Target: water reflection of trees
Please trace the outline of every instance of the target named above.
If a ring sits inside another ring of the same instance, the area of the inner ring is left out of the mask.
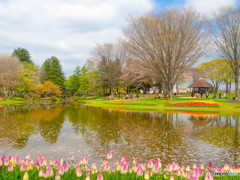
[[[64,114],[63,107],[59,106],[57,107],[53,106],[33,105],[27,105],[23,106],[8,106],[0,110],[0,140],[1,138],[0,145],[3,146],[11,146],[18,149],[25,147],[27,143],[29,138],[32,134],[40,132],[41,135],[47,143],[48,142],[52,143],[56,142],[57,138],[60,133],[64,119]]]
[[[125,112],[89,107],[87,106],[77,107],[69,108],[67,112],[69,121],[71,122],[76,133],[82,133],[83,137],[85,140],[97,154],[102,154],[104,155],[110,150],[115,152],[113,153],[119,157],[124,154],[128,158],[136,157],[141,160],[160,158],[167,163],[173,161],[184,162],[193,160],[195,155],[191,145],[185,142],[182,131],[181,126],[184,126],[184,123],[179,122],[178,118],[171,114],[150,113],[134,112]]]
[[[219,147],[224,148],[229,155],[228,157],[223,156],[224,162],[238,165],[239,163],[240,151],[239,153],[240,143],[239,130],[240,126],[239,125],[239,120],[240,122],[239,116],[227,116],[223,117],[219,116],[220,117],[215,117],[206,129],[206,133],[203,135],[201,139],[209,143]]]

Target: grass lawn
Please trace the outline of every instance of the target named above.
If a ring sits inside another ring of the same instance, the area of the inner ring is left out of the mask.
[[[229,99],[220,99],[217,95],[217,99],[213,99],[211,94],[208,99],[205,97],[201,98],[191,97],[190,94],[179,94],[176,96],[174,96],[174,100],[162,99],[156,99],[153,97],[141,97],[138,99],[127,100],[123,99],[118,99],[118,96],[114,97],[117,99],[109,101],[107,98],[101,97],[90,99],[85,100],[86,104],[92,106],[115,109],[131,110],[142,111],[164,111],[168,110],[181,111],[198,111],[217,112],[223,114],[240,114],[240,103],[232,102],[228,102],[228,100],[234,95],[232,94],[227,94],[227,98],[229,98]],[[217,103],[220,105],[217,107],[207,107],[209,106],[202,107],[182,106],[184,107],[178,106],[168,106],[164,104],[168,103],[172,104],[179,103],[186,103],[188,102],[198,102],[213,103]]]
[[[2,99],[4,100],[0,99],[0,106],[5,105],[9,105],[14,104],[15,105],[20,104],[24,104],[26,102],[24,98],[15,98],[11,99]]]

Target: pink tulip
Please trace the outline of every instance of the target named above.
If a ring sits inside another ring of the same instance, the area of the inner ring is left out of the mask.
[[[205,170],[205,168],[203,164],[201,164],[200,169]]]
[[[109,152],[107,155],[107,159],[110,160],[112,159],[112,152]]]
[[[61,178],[58,173],[57,173],[55,177],[55,180],[61,180]]]
[[[13,172],[13,164],[10,164],[8,168],[8,172]]]
[[[149,180],[149,172],[147,170],[144,175],[144,179],[147,180]]]
[[[187,173],[186,169],[183,169],[182,173],[182,177],[186,178],[187,177]]]
[[[78,179],[79,178],[83,175],[82,174],[81,169],[78,167],[76,171]]]
[[[48,177],[50,177],[50,178],[54,176],[53,168],[51,167],[49,167],[48,170]]]
[[[58,170],[58,175],[61,176],[65,173],[64,172],[63,167],[59,167]]]
[[[147,164],[148,169],[152,169],[153,168],[153,164],[152,160],[149,160]]]
[[[186,167],[186,171],[189,172],[190,170],[190,166],[188,164]]]
[[[116,160],[115,163],[116,167],[118,164],[118,160]]]
[[[90,180],[90,176],[88,175],[85,180]]]
[[[122,156],[121,158],[121,162],[126,161],[127,161],[126,158],[127,157]]]
[[[132,161],[133,165],[135,165],[137,164],[136,158],[133,158],[133,163]]]
[[[92,167],[93,170],[96,170],[97,169],[96,164],[97,163],[93,162]]]
[[[155,163],[152,170],[153,174],[157,174],[159,171],[159,164],[160,163],[156,162]]]
[[[48,177],[48,172],[47,170],[44,174],[44,178],[47,179]]]
[[[64,165],[64,172],[68,172],[69,170],[69,165],[67,161]]]
[[[79,164],[80,166],[83,165],[83,159],[80,159]]]
[[[26,166],[30,166],[29,165],[30,160],[28,159],[26,159],[25,162]]]
[[[224,171],[228,171],[229,170],[229,166],[226,164],[224,164]]]
[[[15,165],[19,165],[20,163],[20,157],[18,156],[17,155],[14,159],[14,163]]]
[[[123,164],[121,167],[121,174],[126,174],[128,170],[128,168],[127,164]]]
[[[23,172],[26,170],[26,166],[25,162],[22,162],[20,166],[20,171]]]
[[[172,172],[173,170],[173,168],[171,164],[168,164],[167,169],[168,172]]]
[[[181,172],[180,169],[177,169],[176,171],[176,175],[179,176],[181,176]]]
[[[53,159],[51,159],[49,163],[50,166],[53,166],[55,164],[55,160]]]
[[[105,172],[109,172],[110,170],[110,164],[108,163],[106,163],[105,167],[104,165],[104,170]]]
[[[83,165],[87,165],[88,161],[87,157],[84,157],[83,160]]]
[[[100,174],[97,176],[97,180],[103,180],[103,176],[104,175]]]
[[[39,154],[38,156],[38,160],[44,159],[44,158],[43,154]]]
[[[197,169],[197,167],[196,162],[193,166],[193,170],[196,169]]]
[[[170,180],[174,180],[174,177],[172,176],[171,175]]]
[[[192,172],[190,172],[187,177],[189,179],[193,178],[192,177]]]
[[[141,165],[139,165],[137,171],[137,176],[141,177],[142,175],[143,177],[143,170]]]
[[[41,169],[39,171],[38,177],[40,178],[44,177],[44,171],[45,170]]]
[[[30,159],[30,153],[27,153],[26,158],[26,159]]]
[[[107,161],[105,160],[103,160],[101,166],[104,167],[106,165]]]
[[[7,159],[4,163],[4,164],[7,168],[9,165],[9,159]]]
[[[71,161],[74,161],[76,159],[74,158],[75,156],[73,153],[72,155],[70,158]]]

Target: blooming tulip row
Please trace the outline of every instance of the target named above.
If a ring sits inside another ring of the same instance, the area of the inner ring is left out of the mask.
[[[30,154],[27,154],[26,159],[20,160],[19,156],[11,157],[10,155],[7,159],[4,154],[0,159],[0,179],[21,179],[25,180],[32,179],[53,179],[57,180],[76,179],[82,179],[86,180],[95,179],[99,180],[108,179],[143,179],[147,180],[152,179],[168,179],[172,180],[177,179],[187,179],[198,180],[203,179],[207,180],[218,179],[219,177],[212,176],[211,174],[214,173],[221,175],[225,175],[229,173],[236,176],[224,176],[224,179],[240,179],[239,175],[240,171],[236,166],[230,166],[230,167],[226,164],[222,167],[213,169],[210,161],[209,166],[205,168],[203,164],[199,167],[195,164],[190,168],[190,165],[179,167],[181,166],[177,163],[168,164],[166,167],[163,167],[159,158],[154,162],[150,159],[145,166],[145,164],[137,164],[137,161],[134,157],[132,162],[128,163],[124,155],[119,163],[117,159],[115,163],[115,168],[110,168],[110,162],[112,159],[112,154],[110,151],[107,155],[107,160],[103,161],[100,168],[97,168],[96,163],[93,163],[89,169],[88,165],[88,161],[87,157],[83,157],[78,163],[75,162],[75,158],[74,154],[70,157],[69,162],[64,162],[63,159],[57,160],[52,159],[48,162],[41,153],[36,161],[30,159]]]
[[[217,107],[220,105],[217,103],[212,103],[198,102],[187,102],[183,103],[178,103],[170,104],[172,103],[167,103],[164,105],[173,106],[208,106],[209,108],[209,106],[213,107]]]

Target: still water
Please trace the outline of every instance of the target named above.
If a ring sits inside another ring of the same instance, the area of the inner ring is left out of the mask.
[[[239,116],[230,115],[226,116],[220,116],[216,113],[179,112],[167,111],[163,113],[151,112],[132,112],[124,110],[112,110],[86,106],[82,105],[26,105],[24,106],[9,106],[0,109],[0,155],[20,155],[23,159],[27,153],[30,153],[32,158],[36,159],[39,153],[43,153],[45,158],[49,159],[53,158],[57,159],[61,158],[68,159],[73,152],[78,162],[84,155],[88,157],[90,163],[95,162],[99,165],[106,158],[106,154],[110,151],[113,153],[113,160],[120,159],[124,154],[130,162],[134,156],[139,163],[145,163],[150,159],[154,160],[159,157],[165,165],[172,162],[177,162],[183,165],[196,163],[200,165],[200,163],[207,165],[210,160],[214,166],[220,166],[227,162],[230,165],[240,165],[240,133]]]

